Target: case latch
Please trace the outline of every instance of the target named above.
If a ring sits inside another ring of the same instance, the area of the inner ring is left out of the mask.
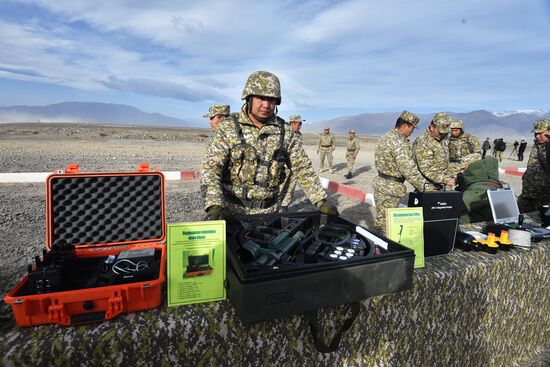
[[[66,168],[65,173],[69,174],[80,173],[79,169],[79,164],[68,164],[67,166],[67,170]]]
[[[148,163],[140,163],[136,171],[139,172],[151,172],[151,170]]]
[[[123,297],[117,292],[115,292],[114,296],[109,298],[108,302],[109,302],[108,308],[105,317],[105,319],[109,319],[113,318],[118,315],[122,314],[124,310],[124,306]]]
[[[70,323],[70,319],[65,310],[63,304],[59,302],[58,298],[52,298],[52,304],[48,308],[48,317],[50,322],[60,324],[67,325]]]

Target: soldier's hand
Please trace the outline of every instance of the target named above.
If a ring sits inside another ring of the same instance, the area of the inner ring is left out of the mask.
[[[329,204],[325,203],[327,202],[323,200],[319,202],[316,205],[319,211],[323,214],[330,216],[339,216],[339,213],[336,207],[336,206]]]
[[[456,184],[456,178],[452,177],[454,178],[449,179],[447,183],[445,183],[449,186],[455,186]]]
[[[223,208],[220,206],[215,205],[210,207],[206,210],[207,214],[206,215],[205,220],[220,220],[225,219],[225,214],[224,216]]]

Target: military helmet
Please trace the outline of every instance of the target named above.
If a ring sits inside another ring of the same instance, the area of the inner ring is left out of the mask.
[[[250,96],[259,96],[277,98],[277,105],[280,105],[281,101],[281,91],[280,82],[278,78],[275,74],[265,71],[256,71],[249,76],[245,84],[242,95],[241,99],[246,100]]]
[[[211,118],[220,115],[228,116],[230,113],[230,106],[228,105],[214,104],[209,109],[208,113],[204,114],[203,117],[206,118]]]
[[[464,130],[464,124],[462,120],[458,119],[451,119],[450,129],[460,129]]]
[[[400,119],[412,125],[416,128],[419,121],[419,119],[417,116],[410,112],[405,110],[405,111],[402,112],[398,119],[399,120]]]
[[[534,122],[532,132],[536,134],[542,133],[543,132],[548,129],[550,129],[550,120],[548,119],[542,119]]]

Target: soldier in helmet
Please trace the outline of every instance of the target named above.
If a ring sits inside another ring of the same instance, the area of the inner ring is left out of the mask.
[[[211,131],[215,132],[221,119],[229,116],[230,112],[230,105],[214,104],[209,108],[209,112],[203,115],[204,118],[209,118],[210,122]]]
[[[204,158],[202,171],[205,187],[205,209],[209,220],[222,219],[235,215],[268,213],[277,212],[281,198],[279,194],[280,188],[285,179],[285,169],[289,169],[313,204],[323,213],[329,215],[338,215],[336,207],[326,203],[326,194],[313,168],[312,164],[299,141],[282,119],[276,116],[277,107],[281,102],[280,82],[276,75],[265,71],[258,71],[251,74],[247,80],[242,95],[244,102],[240,112],[234,113],[220,121],[214,140],[207,150]]]
[[[419,191],[428,190],[432,189],[427,180],[421,175],[415,162],[408,138],[417,126],[419,118],[410,112],[404,110],[395,123],[395,127],[382,137],[375,149],[375,164],[378,174],[374,181],[374,195],[376,207],[376,214],[375,229],[384,234],[386,230],[386,209],[398,207],[401,198],[405,196],[406,192],[405,180],[412,184],[415,189]]]
[[[528,160],[527,167],[522,179],[522,192],[518,199],[518,206],[521,213],[531,212],[537,210],[541,205],[550,203],[550,118],[543,120],[534,121],[534,127],[532,131],[534,133],[535,143],[532,149]]]
[[[456,119],[451,119],[449,145],[449,159],[454,171],[462,171],[472,162],[481,159],[481,145],[478,139],[474,136],[465,132],[464,131],[464,124],[462,120]]]
[[[282,186],[281,191],[284,195],[281,205],[283,213],[284,212],[288,211],[288,207],[293,200],[293,198],[296,187],[297,182],[291,171],[285,182]],[[303,142],[302,135],[300,131],[304,120],[306,119],[302,119],[301,115],[291,115],[289,118],[289,122],[291,131],[296,135],[296,138],[301,146]]]
[[[454,186],[456,182],[454,176],[457,172],[453,171],[454,168],[449,164],[448,153],[448,146],[445,137],[448,135],[451,122],[450,118],[446,113],[438,112],[422,135],[418,136],[413,145],[413,151],[415,160],[422,175],[432,184],[441,189],[446,185]]]
[[[328,162],[328,168],[330,173],[334,173],[333,168],[333,158],[332,154],[335,149],[336,145],[334,136],[330,132],[330,128],[326,127],[320,137],[317,152],[320,156],[320,172],[325,172],[324,165],[325,157]]]
[[[349,139],[346,150],[347,168],[348,172],[345,176],[345,178],[350,179],[352,178],[352,174],[354,163],[360,149],[360,145],[359,141],[356,137],[356,134],[354,130],[349,130]]]

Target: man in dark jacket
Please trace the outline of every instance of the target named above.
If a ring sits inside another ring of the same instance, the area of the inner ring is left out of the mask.
[[[526,149],[527,145],[527,143],[526,141],[522,139],[518,149],[518,161],[523,161],[524,157],[524,153]]]

